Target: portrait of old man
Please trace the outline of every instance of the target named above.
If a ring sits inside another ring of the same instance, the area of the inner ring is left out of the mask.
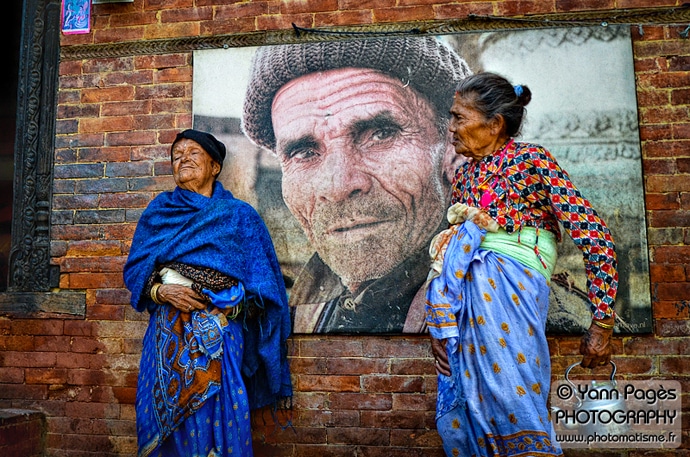
[[[265,47],[255,54],[244,106],[243,129],[251,140],[275,153],[282,171],[282,195],[289,210],[299,222],[315,252],[296,279],[289,298],[295,312],[295,332],[420,332],[424,319],[423,286],[428,270],[428,247],[432,236],[442,228],[452,177],[459,158],[449,146],[447,123],[455,84],[470,71],[459,55],[433,37],[333,42]]]
[[[425,332],[425,284],[430,267],[429,246],[434,235],[447,227],[446,215],[453,176],[465,158],[455,153],[448,128],[450,109],[457,84],[479,67],[476,52],[478,40],[469,47],[435,36],[405,36],[313,42],[194,52],[194,126],[214,133],[228,145],[228,155],[220,181],[259,211],[271,232],[288,288],[294,333],[387,334]]]

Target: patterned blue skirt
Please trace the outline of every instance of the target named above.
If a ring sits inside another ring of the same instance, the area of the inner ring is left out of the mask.
[[[250,413],[246,390],[240,370],[244,348],[242,322],[222,319],[222,325],[214,326],[219,321],[204,311],[196,311],[191,314],[181,313],[168,306],[161,306],[152,316],[145,337],[138,384],[136,408],[139,456],[181,457],[252,456]]]
[[[427,294],[430,331],[435,337],[451,335],[447,348],[452,373],[450,377],[438,375],[437,428],[448,456],[562,456],[560,447],[555,441],[547,407],[547,399],[550,387],[550,361],[545,329],[548,308],[549,288],[544,276],[505,255],[479,248],[485,231],[470,223],[464,223],[455,235],[456,242],[449,243],[445,256],[442,273],[430,282]],[[450,329],[451,318],[455,325]]]

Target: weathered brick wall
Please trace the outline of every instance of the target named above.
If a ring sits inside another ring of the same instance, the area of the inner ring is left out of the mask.
[[[61,62],[53,207],[52,257],[61,268],[60,288],[86,290],[87,310],[85,319],[0,319],[0,407],[37,409],[46,413],[49,456],[127,456],[135,454],[134,401],[138,361],[146,319],[129,307],[121,273],[138,216],[157,192],[171,188],[168,146],[176,131],[191,126],[192,53],[69,60]],[[440,441],[433,426],[435,383],[428,342],[424,336],[368,337],[297,336],[290,340],[295,395],[294,430],[282,430],[260,420],[254,432],[257,456],[441,456]],[[689,278],[690,236],[690,41],[680,36],[685,24],[632,26],[642,142],[653,299],[654,334],[614,339],[619,373],[625,377],[678,379],[688,391],[690,282]],[[293,22],[305,28],[462,18],[469,13],[504,16],[621,8],[680,6],[681,0],[557,0],[553,1],[313,0],[258,1],[204,0],[137,0],[133,3],[94,5],[93,33],[63,37],[63,46],[288,29]],[[559,373],[578,358],[578,338],[551,338],[554,372]],[[685,435],[682,451],[623,451],[614,455],[641,456],[690,455],[690,443]]]

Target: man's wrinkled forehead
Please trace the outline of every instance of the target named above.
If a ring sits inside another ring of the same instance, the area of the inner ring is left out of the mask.
[[[242,127],[244,133],[256,144],[272,150],[275,146],[275,139],[271,117],[271,108],[276,92],[290,81],[311,73],[351,67],[373,69],[394,77],[406,86],[413,87],[427,98],[435,109],[437,116],[447,118],[455,86],[462,78],[471,73],[466,63],[453,49],[434,37],[396,37],[297,44],[260,47],[254,56],[243,108]]]
[[[433,108],[430,102],[415,90],[396,79],[376,70],[355,68],[346,68],[310,74],[294,79],[279,89],[272,103],[272,122],[276,136],[277,150],[282,150],[286,141],[292,141],[307,135],[314,141],[347,135],[354,138],[360,133],[369,130],[385,129],[394,126],[401,129],[420,122],[418,115],[422,113],[433,114]]]

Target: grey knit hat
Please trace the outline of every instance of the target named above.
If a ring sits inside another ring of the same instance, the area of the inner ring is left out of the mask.
[[[283,85],[292,80],[311,73],[347,67],[373,69],[398,79],[404,84],[409,85],[429,100],[442,119],[448,117],[456,86],[460,80],[471,74],[468,64],[451,48],[434,37],[401,37],[397,38],[380,38],[361,40],[333,41],[287,45],[264,46],[258,49],[252,61],[250,80],[244,100],[242,124],[243,131],[256,144],[274,151],[276,142],[271,117],[271,108],[275,94]]]

